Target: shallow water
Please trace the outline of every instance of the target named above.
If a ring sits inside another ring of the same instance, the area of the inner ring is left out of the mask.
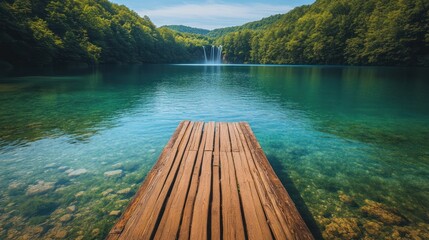
[[[29,71],[5,74],[0,79],[0,239],[18,239],[27,237],[33,239],[65,238],[103,239],[118,217],[108,215],[124,209],[181,120],[228,121],[249,121],[270,161],[316,237],[330,239],[373,238],[410,239],[429,238],[429,80],[429,69],[419,68],[324,67],[318,66],[254,66],[149,65],[54,71]],[[120,174],[108,177],[105,172],[119,170]]]

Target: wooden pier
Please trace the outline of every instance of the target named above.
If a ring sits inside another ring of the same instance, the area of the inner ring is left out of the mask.
[[[314,239],[282,184],[274,172],[251,129],[247,123],[210,123],[182,121],[181,122],[153,168],[149,173],[136,195],[108,235],[108,240],[119,239],[229,239]]]

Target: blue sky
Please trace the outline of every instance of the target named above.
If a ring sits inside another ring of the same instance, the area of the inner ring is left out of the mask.
[[[179,0],[112,0],[113,2],[127,6],[138,13],[142,16],[147,15],[157,26],[168,25],[184,25],[208,29],[212,29],[224,27],[241,25],[247,22],[258,20],[264,17],[279,13],[284,13],[294,8],[294,7],[313,3],[315,0],[282,0],[250,1],[240,0],[224,1],[210,0],[206,1],[202,0],[198,1],[192,0],[183,1]]]

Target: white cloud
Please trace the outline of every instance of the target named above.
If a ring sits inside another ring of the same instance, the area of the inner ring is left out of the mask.
[[[154,23],[158,26],[176,24],[181,24],[196,27],[211,29],[223,27],[240,25],[250,21],[254,21],[274,14],[285,13],[293,8],[287,5],[279,5],[255,3],[243,4],[227,4],[203,3],[201,4],[187,4],[164,7],[156,9],[143,9],[137,12],[142,16],[145,15],[149,16]]]

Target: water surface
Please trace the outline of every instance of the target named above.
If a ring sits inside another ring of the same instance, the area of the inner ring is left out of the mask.
[[[0,239],[40,238],[103,239],[118,217],[114,211],[122,211],[155,162],[163,147],[181,120],[222,121],[249,121],[270,161],[316,237],[349,239],[354,238],[429,238],[429,106],[429,68],[382,68],[326,66],[268,66],[246,65],[216,66],[188,65],[150,65],[137,66],[108,67],[75,70],[27,71],[5,74],[0,79]],[[109,176],[105,172],[121,170],[119,175]]]

